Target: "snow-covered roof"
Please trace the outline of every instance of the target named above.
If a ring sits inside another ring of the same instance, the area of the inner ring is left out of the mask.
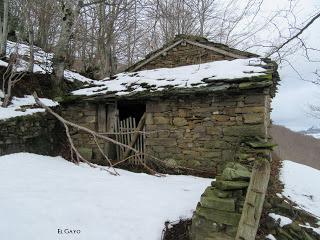
[[[223,88],[233,87],[229,84],[233,82],[253,81],[264,81],[268,78],[272,85],[272,79],[270,79],[270,66],[260,58],[251,58],[247,59],[241,59],[217,61],[208,63],[171,68],[165,68],[135,72],[117,74],[114,78],[100,81],[100,86],[96,86],[88,88],[84,88],[73,92],[74,95],[97,96],[97,95],[112,96],[131,96],[142,92],[147,93],[153,93],[162,92],[175,89],[176,90],[200,91],[205,89],[206,91],[213,86],[217,89],[224,83]]]

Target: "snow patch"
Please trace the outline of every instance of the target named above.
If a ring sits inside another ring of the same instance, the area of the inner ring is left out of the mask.
[[[292,220],[289,218],[278,214],[272,213],[267,214],[276,221],[280,221],[279,222],[280,227],[284,227],[282,226],[288,225],[292,223]]]
[[[281,170],[280,177],[281,181],[284,183],[284,189],[282,195],[288,198],[292,201],[299,205],[299,207],[319,217],[320,217],[320,189],[316,183],[320,183],[320,171],[310,167],[297,163],[287,160],[283,161],[283,166]]]
[[[78,166],[67,161],[60,157],[50,157],[27,153],[18,153],[0,157],[0,182],[6,184],[0,184],[1,195],[0,200],[1,211],[0,220],[0,233],[2,239],[44,239],[48,240],[65,239],[85,240],[89,239],[100,240],[159,240],[166,220],[172,221],[184,217],[191,217],[202,193],[212,180],[190,176],[174,176],[158,177],[126,171],[118,169],[120,176],[113,176],[104,171],[83,165]],[[82,232],[74,236],[66,236],[58,235],[58,229],[78,229]]]
[[[271,240],[277,240],[272,234],[268,234],[266,237],[266,239]]]
[[[11,104],[6,108],[0,107],[0,121],[1,120],[7,119],[20,116],[31,115],[35,113],[42,112],[46,111],[42,108],[32,108],[30,107],[36,104],[34,99],[32,95],[27,95],[23,98],[13,97],[12,100]],[[46,106],[51,107],[56,106],[59,104],[58,103],[52,100],[44,98],[40,98],[40,99]],[[1,107],[2,102],[0,100],[0,105]],[[30,106],[28,107],[23,107],[22,109],[22,106]]]

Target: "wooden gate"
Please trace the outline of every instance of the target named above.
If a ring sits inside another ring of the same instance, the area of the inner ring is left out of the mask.
[[[141,164],[141,161],[145,162],[145,154],[144,156],[145,148],[145,128],[144,124],[145,120],[145,115],[143,115],[138,124],[134,117],[130,117],[120,121],[119,117],[116,120],[115,128],[116,136],[116,140],[122,143],[130,146],[140,152],[138,154],[133,152],[126,148],[120,146],[116,146],[117,160],[120,161],[128,158],[128,162],[135,164]]]

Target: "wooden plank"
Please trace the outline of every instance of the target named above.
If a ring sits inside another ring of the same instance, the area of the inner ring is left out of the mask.
[[[105,131],[108,132],[112,132],[110,133],[116,132],[115,129],[117,123],[118,115],[118,111],[116,103],[112,104],[110,104],[107,106],[106,123],[106,127]],[[117,155],[116,154],[116,147],[114,144],[107,142],[104,147],[106,155],[111,159],[116,159]],[[110,136],[110,138],[115,138],[114,134]]]
[[[118,133],[120,132],[119,127],[119,118],[117,118],[116,121],[115,128],[115,132]],[[118,161],[122,158],[120,158],[120,153],[119,148],[120,147],[116,146],[116,153],[117,159]],[[116,134],[115,137],[118,142],[120,142],[120,135],[118,134]]]
[[[227,51],[216,47],[210,46],[205,45],[200,43],[189,40],[186,40],[186,42],[192,45],[198,46],[199,47],[208,49],[214,51],[223,55],[231,57],[237,59],[244,59],[248,58],[248,57],[240,55],[230,52]]]
[[[104,104],[98,104],[98,113],[97,111],[98,125],[97,123],[98,127],[98,132],[106,132],[107,126],[107,116],[106,105]]]
[[[265,197],[270,176],[270,164],[268,160],[264,159],[262,160],[257,160],[254,165],[247,194],[237,232],[235,240],[254,240],[256,236],[263,207]]]

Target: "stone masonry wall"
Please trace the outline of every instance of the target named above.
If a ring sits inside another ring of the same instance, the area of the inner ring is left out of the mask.
[[[225,56],[210,50],[193,45],[187,43],[184,45],[179,45],[173,48],[142,67],[142,68],[138,70],[144,70],[160,68],[169,68],[188,65],[197,64],[215,61],[222,60],[227,60],[232,59]]]
[[[254,138],[266,139],[268,135],[268,127],[270,119],[269,112],[269,105],[270,99],[268,93],[256,89],[252,92],[248,91],[230,95],[214,95],[167,97],[160,99],[146,100],[146,131],[150,133],[146,134],[146,153],[163,160],[183,166],[203,170],[208,170],[214,173],[219,172],[226,162],[242,158],[251,159],[255,158],[260,150],[254,149],[242,144],[246,140]],[[98,127],[97,107],[96,103],[81,102],[83,103],[73,103],[62,107],[62,116],[67,119],[80,125],[96,131]],[[83,156],[95,163],[106,164],[101,155],[92,137],[80,131],[72,130],[71,134],[74,141]]]
[[[242,144],[245,140],[257,137],[262,139],[266,139],[268,135],[267,129],[269,124],[269,104],[270,100],[267,94],[259,93],[255,90],[255,94],[248,92],[242,94],[232,95],[215,95],[207,96],[187,97],[176,99],[170,99],[147,102],[146,109],[147,114],[146,123],[146,131],[153,133],[146,136],[146,152],[158,158],[175,163],[182,166],[205,170],[220,171],[225,163],[231,161],[241,158],[255,158],[259,151],[252,149],[251,155],[248,149],[244,151],[247,154],[241,154],[241,149],[247,147]]]
[[[73,103],[69,105],[62,106],[62,116],[66,119],[79,125],[90,129],[96,131],[97,131],[97,105],[93,103],[82,102],[80,103]],[[79,151],[81,155],[92,162],[99,164],[104,164],[103,160],[95,143],[93,138],[88,134],[71,128],[71,135],[75,145],[77,146]]]
[[[63,146],[62,146],[64,137],[63,132],[62,126],[52,116],[45,113],[36,113],[36,114],[12,118],[5,120],[0,120],[0,155],[2,155],[19,152],[30,152],[39,154],[50,155],[58,155]]]

